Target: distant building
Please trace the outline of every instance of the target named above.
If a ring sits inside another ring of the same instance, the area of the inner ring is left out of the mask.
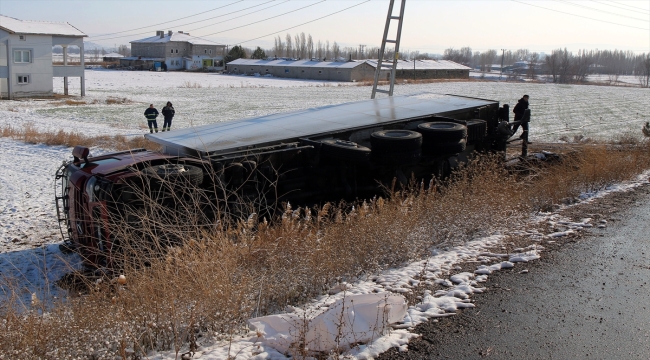
[[[283,59],[268,59],[264,60],[250,59],[238,59],[228,63],[226,71],[231,74],[241,74],[280,77],[332,81],[374,81],[377,60],[343,61],[330,61]],[[432,60],[417,60],[413,71],[414,62],[399,60],[397,65],[396,78],[412,79],[414,76],[418,79],[453,78],[469,78],[469,72],[470,68],[450,61],[442,60],[438,61]],[[380,80],[388,80],[391,72],[387,68],[382,70],[380,76]]]
[[[237,59],[228,63],[226,71],[231,74],[242,74],[251,75],[258,74],[262,76],[269,75],[275,77],[306,79],[333,81],[355,81],[370,80],[374,79],[374,68],[364,61],[329,61],[283,59],[268,59],[264,60],[254,59]]]
[[[471,68],[449,60],[397,60],[396,79],[469,79],[469,73]],[[375,69],[377,65],[377,60],[366,60]]]
[[[43,96],[53,96],[53,77],[64,77],[64,93],[68,95],[68,77],[79,77],[81,84],[81,96],[85,96],[84,61],[83,57],[79,59],[79,63],[73,65],[69,63],[68,46],[78,46],[82,54],[84,50],[83,38],[88,36],[68,23],[63,22],[26,21],[0,15],[0,95],[9,98]],[[61,64],[54,65],[53,60],[52,47],[58,45],[63,47],[63,55]]]
[[[191,36],[181,31],[175,33],[171,31],[165,32],[157,31],[155,36],[130,42],[132,56],[120,59],[120,66],[132,66],[136,68],[146,70],[160,68],[164,62],[168,70],[203,70],[215,71],[224,69],[225,45],[220,44],[207,40]]]
[[[114,53],[109,53],[102,56],[103,61],[106,62],[114,62],[118,61],[122,58],[124,58],[124,56],[118,53],[116,53],[112,52]]]

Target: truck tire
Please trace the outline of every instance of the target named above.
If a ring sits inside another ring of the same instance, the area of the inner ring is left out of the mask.
[[[369,148],[359,145],[355,142],[337,139],[327,139],[321,141],[320,153],[321,157],[339,160],[342,160],[359,163],[369,161],[371,153]]]
[[[447,142],[455,142],[467,138],[467,127],[461,124],[449,122],[426,122],[418,125],[418,131],[422,134],[424,143]]]
[[[163,164],[149,167],[142,170],[143,173],[148,176],[161,179],[167,181],[189,181],[190,184],[197,186],[203,182],[203,170],[197,166],[182,164]]]
[[[436,143],[426,148],[430,153],[438,155],[445,154],[456,154],[465,151],[466,147],[466,140],[462,138],[462,140],[454,142]]]
[[[373,155],[393,153],[402,153],[419,152],[422,145],[422,134],[414,131],[406,130],[380,130],[372,133],[370,138],[371,142],[371,147]]]

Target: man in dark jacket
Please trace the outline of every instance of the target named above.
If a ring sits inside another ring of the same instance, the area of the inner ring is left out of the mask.
[[[144,113],[145,117],[146,117],[148,122],[148,126],[150,130],[150,133],[156,132],[157,133],[158,132],[157,123],[156,119],[159,114],[159,112],[155,109],[153,104],[150,104],[149,108],[146,109]]]
[[[164,122],[162,132],[166,131],[171,130],[171,128],[172,120],[175,114],[175,111],[173,107],[171,102],[168,101],[166,105],[162,110],[162,114],[164,118]]]
[[[524,115],[526,109],[528,109],[529,103],[529,95],[524,95],[518,102],[516,106],[514,107],[513,111],[515,115],[514,117],[514,121],[519,121],[523,119]],[[524,137],[524,132],[527,132],[529,130],[528,123],[521,124],[522,130],[522,134],[520,137],[522,140]],[[520,124],[515,124],[512,130],[514,136]]]

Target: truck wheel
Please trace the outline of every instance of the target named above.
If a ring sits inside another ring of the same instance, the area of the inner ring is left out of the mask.
[[[345,160],[353,162],[365,162],[369,161],[371,152],[369,148],[359,145],[357,143],[349,141],[337,139],[327,139],[321,141],[320,154],[322,157],[340,160]]]
[[[372,133],[370,138],[372,151],[373,155],[393,153],[397,152],[406,153],[417,151],[419,152],[422,144],[422,135],[418,132],[407,130],[380,130]]]
[[[203,170],[197,166],[182,164],[163,164],[145,168],[141,171],[146,175],[168,181],[177,181],[182,180],[189,181],[190,184],[198,186],[203,182]]]
[[[466,140],[463,139],[459,141],[453,142],[437,143],[427,147],[428,152],[438,155],[443,154],[456,154],[465,151],[466,147]]]
[[[449,122],[429,122],[427,123],[418,124],[418,131],[422,134],[424,143],[441,142],[455,142],[467,138],[467,127],[461,124]]]

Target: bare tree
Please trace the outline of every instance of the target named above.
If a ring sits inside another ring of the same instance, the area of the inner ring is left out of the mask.
[[[293,57],[293,53],[292,38],[290,34],[288,32],[286,35],[285,41],[286,39],[286,48],[285,46],[286,52],[286,57],[289,58]]]
[[[592,63],[591,57],[587,53],[584,49],[583,51],[578,53],[578,56],[573,59],[573,70],[574,80],[578,82],[585,82],[588,74],[589,67]]]
[[[307,58],[307,45],[306,36],[304,32],[301,32],[300,37],[300,58],[304,59]]]
[[[568,83],[572,76],[572,54],[565,48],[564,50],[560,49],[559,64],[559,83]]]
[[[650,87],[650,52],[638,63],[636,70],[637,77],[642,87]]]
[[[537,64],[539,60],[539,54],[536,52],[534,52],[529,55],[528,62],[528,76],[531,80],[535,78],[535,69]]]
[[[282,56],[284,52],[284,44],[280,36],[278,34],[277,38],[274,39],[275,41],[273,52],[276,57],[282,57]]]
[[[334,60],[338,60],[340,53],[340,48],[336,41],[335,40],[332,46],[332,49]]]
[[[561,49],[559,50],[554,50],[551,55],[547,56],[545,60],[545,64],[549,72],[552,76],[554,84],[558,82],[559,64],[559,60]]]
[[[294,58],[300,58],[300,35],[298,34],[296,34],[294,38]]]
[[[323,46],[323,44],[321,40],[319,40],[317,44],[317,57],[322,60],[323,58],[324,51]]]
[[[130,56],[131,54],[130,46],[128,45],[120,45],[117,50],[118,53],[126,57]]]
[[[330,45],[329,40],[326,40],[325,47],[325,58],[329,59],[331,58],[330,51]]]
[[[314,45],[313,40],[311,34],[309,34],[307,38],[307,51],[309,59],[312,59],[314,56]]]

